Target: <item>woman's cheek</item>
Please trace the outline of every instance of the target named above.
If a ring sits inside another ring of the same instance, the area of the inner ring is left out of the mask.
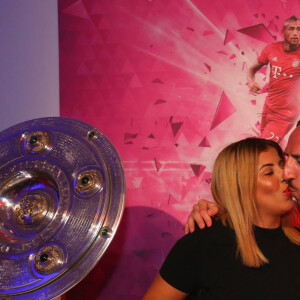
[[[276,192],[279,188],[279,184],[278,180],[272,180],[271,178],[269,179],[262,179],[258,181],[257,187],[258,191],[264,194],[270,194]]]

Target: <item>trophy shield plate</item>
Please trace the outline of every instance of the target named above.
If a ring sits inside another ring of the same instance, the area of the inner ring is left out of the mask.
[[[52,299],[66,292],[87,275],[100,259],[109,245],[117,229],[124,209],[125,193],[125,177],[120,157],[111,142],[98,130],[89,124],[73,119],[58,117],[51,117],[27,121],[8,128],[0,133],[0,296],[1,300],[16,299]]]

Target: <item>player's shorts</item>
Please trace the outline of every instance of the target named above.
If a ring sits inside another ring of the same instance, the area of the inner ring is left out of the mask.
[[[283,138],[293,127],[297,121],[299,117],[295,116],[293,118],[289,117],[283,112],[279,113],[274,111],[271,111],[265,103],[262,115],[261,124],[261,137],[266,139],[273,140],[279,143]]]

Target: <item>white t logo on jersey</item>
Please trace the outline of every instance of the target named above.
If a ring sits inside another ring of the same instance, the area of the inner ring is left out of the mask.
[[[279,76],[282,68],[274,65],[272,65],[272,72],[273,78],[277,79],[277,76]]]

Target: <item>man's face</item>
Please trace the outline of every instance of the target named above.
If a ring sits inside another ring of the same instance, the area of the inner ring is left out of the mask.
[[[291,49],[293,48],[297,48],[300,40],[300,22],[298,21],[290,21],[284,25],[282,32],[284,37],[284,41]]]
[[[287,146],[285,150],[286,160],[284,167],[283,175],[283,179],[288,183],[293,196],[299,200],[300,200],[300,126],[294,130],[290,136]]]

